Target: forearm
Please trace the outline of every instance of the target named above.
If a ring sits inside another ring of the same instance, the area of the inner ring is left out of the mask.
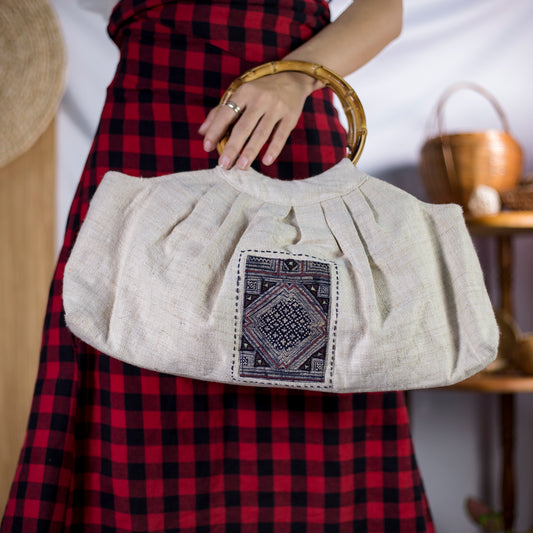
[[[234,125],[218,164],[228,169],[236,162],[239,169],[247,169],[268,140],[268,148],[263,158],[264,164],[270,165],[279,154],[300,116],[305,100],[310,93],[321,87],[321,83],[310,76],[299,72],[282,72],[243,84],[235,92],[232,98],[241,111],[236,117],[234,109],[224,105],[212,110],[200,128],[199,133],[205,136],[204,146],[207,151],[212,150],[229,127]],[[308,41],[282,59],[294,59],[316,63],[328,68],[343,77],[353,72],[377,55],[389,42],[399,35],[402,23],[402,0],[356,0],[333,22]]]
[[[402,0],[355,0],[352,4],[334,21],[305,43],[288,54],[284,59],[297,59],[320,64],[332,70],[343,77],[354,72],[374,57],[393,40],[400,34],[402,23]]]

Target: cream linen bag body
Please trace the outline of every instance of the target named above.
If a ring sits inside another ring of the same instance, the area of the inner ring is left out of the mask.
[[[95,194],[65,270],[63,294],[67,325],[76,336],[101,351],[133,365],[190,378],[254,386],[289,387],[336,392],[382,391],[442,386],[459,381],[484,368],[496,355],[499,334],[478,261],[458,205],[428,205],[401,190],[359,171],[347,158],[320,175],[302,181],[277,181],[253,171],[214,169],[143,179],[108,171]]]

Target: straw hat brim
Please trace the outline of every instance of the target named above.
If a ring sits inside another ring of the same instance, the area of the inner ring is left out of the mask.
[[[4,166],[28,150],[45,130],[56,113],[64,89],[66,60],[62,36],[56,15],[46,0],[0,0],[0,167]]]

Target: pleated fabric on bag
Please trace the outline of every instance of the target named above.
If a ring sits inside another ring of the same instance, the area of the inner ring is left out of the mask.
[[[175,174],[145,181],[117,173],[107,174],[95,197],[65,270],[64,297],[67,325],[82,340],[108,354],[140,367],[193,378],[227,383],[301,388],[339,392],[369,392],[445,386],[463,380],[485,367],[496,357],[499,333],[483,276],[459,206],[426,204],[395,187],[360,172],[346,159],[320,175],[301,181],[275,181],[256,172],[217,169]]]

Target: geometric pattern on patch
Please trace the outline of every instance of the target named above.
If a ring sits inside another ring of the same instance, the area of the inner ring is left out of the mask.
[[[260,278],[253,277],[246,279],[246,290],[248,293],[255,294],[260,294],[261,282]]]
[[[327,318],[320,306],[313,303],[310,295],[295,283],[277,285],[264,293],[247,308],[243,326],[246,336],[269,363],[274,368],[292,368],[300,366],[323,345],[326,338]]]
[[[244,377],[297,381],[324,382],[327,363],[328,332],[330,304],[330,268],[328,264],[317,261],[271,258],[249,255],[246,260],[245,273],[239,368],[239,376]]]

